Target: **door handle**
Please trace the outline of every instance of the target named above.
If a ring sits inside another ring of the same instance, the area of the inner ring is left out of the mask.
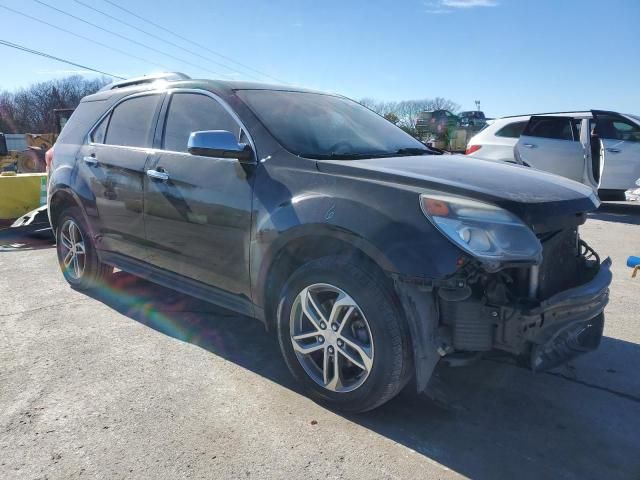
[[[522,145],[527,148],[536,148],[536,145],[535,144],[525,143]]]
[[[616,148],[606,148],[606,151],[612,153],[620,153],[621,151],[620,149]]]
[[[91,154],[93,155],[83,157],[83,160],[87,165],[92,166],[96,166],[98,165],[98,161],[95,156],[95,155]]]
[[[155,180],[166,181],[170,178],[168,173],[164,171],[160,171],[151,169],[146,171],[147,176]]]

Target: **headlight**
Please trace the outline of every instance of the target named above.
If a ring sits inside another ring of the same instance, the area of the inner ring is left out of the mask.
[[[441,232],[458,246],[473,256],[486,262],[527,261],[540,262],[542,257],[542,245],[531,229],[512,213],[494,205],[466,198],[436,194],[421,194],[420,199],[421,209],[427,217]]]

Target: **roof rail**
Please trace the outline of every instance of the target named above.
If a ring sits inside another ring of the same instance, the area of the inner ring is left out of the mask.
[[[535,113],[505,116],[503,117],[498,117],[501,118],[511,118],[525,116],[533,116],[550,115],[573,114],[590,113],[590,110],[575,110],[573,111],[565,111],[549,112]]]
[[[145,76],[132,78],[119,81],[113,82],[103,87],[98,91],[104,91],[127,87],[136,85],[140,85],[154,82],[160,80],[170,81],[189,80],[192,78],[185,74],[178,72],[164,72],[166,73],[153,74]]]

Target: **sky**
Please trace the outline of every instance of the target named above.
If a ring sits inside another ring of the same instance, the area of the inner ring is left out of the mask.
[[[193,77],[287,83],[343,94],[355,99],[402,100],[443,97],[456,101],[464,111],[474,109],[476,99],[489,117],[529,113],[597,108],[640,114],[640,0],[290,0],[184,0],[167,2],[143,0],[0,0],[0,39],[126,78],[161,71],[181,71]],[[37,82],[77,73],[91,77],[96,76],[78,68],[0,45],[0,90],[13,90]],[[36,21],[34,17],[86,37],[82,39]],[[118,8],[118,4],[143,18],[141,19]],[[28,19],[1,6],[32,16]],[[158,27],[177,33],[182,39]],[[88,7],[102,11],[112,19]]]

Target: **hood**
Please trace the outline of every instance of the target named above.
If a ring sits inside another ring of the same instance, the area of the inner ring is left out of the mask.
[[[574,181],[527,167],[506,163],[486,161],[461,155],[424,155],[356,160],[318,160],[318,169],[323,172],[341,175],[362,177],[374,180],[383,181],[470,197],[495,204],[512,212],[531,225],[547,223],[553,217],[581,214],[595,210],[600,202],[591,188]]]

